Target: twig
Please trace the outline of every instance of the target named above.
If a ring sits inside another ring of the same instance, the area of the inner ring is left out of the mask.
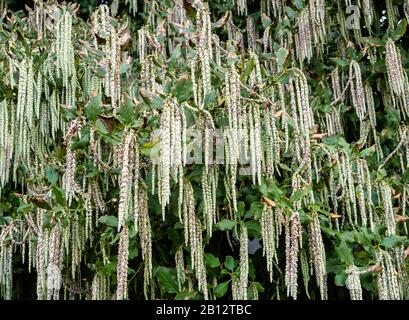
[[[389,155],[380,166],[379,165],[378,171],[383,167],[384,167],[387,162],[398,152],[400,148],[404,145],[405,141],[403,138],[399,143],[398,145],[393,152],[389,154]]]
[[[344,99],[346,94],[346,92],[351,83],[353,78],[352,78],[350,79],[349,79],[343,91],[339,97],[331,103],[331,107],[337,104],[339,101]]]

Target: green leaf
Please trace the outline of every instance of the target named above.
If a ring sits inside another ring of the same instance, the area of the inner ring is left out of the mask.
[[[168,239],[171,240],[174,244],[178,244],[180,241],[180,236],[179,234],[173,226],[171,226],[167,229]]]
[[[264,293],[265,290],[262,284],[259,282],[254,281],[253,284],[256,288],[258,292],[263,293]]]
[[[236,222],[231,220],[225,219],[224,219],[220,221],[214,226],[219,230],[222,231],[232,230],[236,223],[234,223]]]
[[[174,88],[172,93],[175,95],[179,103],[182,103],[190,99],[191,96],[193,92],[193,84],[190,78],[185,75],[186,76],[182,76],[179,80],[177,80]]]
[[[98,94],[97,96],[93,97],[87,105],[85,111],[87,118],[93,122],[97,120],[98,116],[101,112],[102,108],[102,103],[101,98]]]
[[[339,233],[339,238],[344,241],[352,243],[356,241],[355,240],[354,233],[350,231],[346,232],[343,232]]]
[[[403,37],[405,35],[407,28],[407,20],[405,19],[401,19],[398,23],[397,27],[396,28],[393,33],[393,35],[392,37],[394,41],[396,41]]]
[[[74,108],[72,108],[64,107],[64,105],[60,105],[60,108],[61,112],[66,119],[67,120],[69,121],[74,119],[74,118],[78,117],[78,113],[76,109]]]
[[[30,203],[24,203],[20,205],[17,210],[18,213],[26,213],[30,211],[31,209],[32,211],[33,205]]]
[[[205,261],[206,265],[207,265],[212,268],[216,268],[216,267],[220,266],[220,262],[219,258],[215,257],[213,254],[209,253],[205,253]]]
[[[261,192],[263,196],[276,201],[283,195],[283,191],[279,188],[276,182],[272,180],[265,182],[263,182],[260,187],[260,192]]]
[[[175,300],[198,300],[200,296],[195,292],[181,292],[183,293],[178,293],[175,298]]]
[[[336,273],[335,280],[335,285],[338,286],[342,287],[345,286],[346,282],[346,280],[347,276],[345,272],[341,272],[337,274]]]
[[[93,178],[97,176],[99,172],[95,170],[94,171],[90,171],[87,175],[87,178]]]
[[[103,120],[97,119],[95,123],[97,128],[101,133],[106,135],[110,133],[109,132],[102,121]]]
[[[177,60],[182,54],[181,46],[179,43],[174,49],[172,52],[171,56],[170,57],[170,63],[173,64],[177,61]]]
[[[245,221],[244,224],[250,233],[250,231],[253,231],[257,233],[260,233],[261,231],[261,227],[259,222],[257,221],[251,220],[247,220],[249,221]]]
[[[327,273],[332,273],[337,274],[345,270],[345,264],[340,262],[336,257],[329,257],[328,259],[327,257],[326,270],[327,268]]]
[[[283,163],[279,163],[278,166],[284,170],[290,172],[292,172],[292,169],[287,165]]]
[[[139,91],[140,96],[145,103],[151,108],[160,110],[162,108],[163,104],[163,98],[159,95],[154,94],[142,88]]]
[[[402,177],[402,179],[405,184],[409,184],[409,167],[404,173]]]
[[[138,256],[138,250],[137,246],[134,246],[130,248],[129,249],[128,259],[131,260]]]
[[[245,219],[257,219],[261,218],[262,213],[264,206],[261,202],[252,202],[250,206],[250,209],[246,212],[245,217]]]
[[[52,192],[55,199],[58,204],[62,206],[65,206],[65,197],[62,189],[56,186],[53,186],[52,188]]]
[[[101,223],[109,226],[116,227],[118,226],[118,218],[116,216],[104,215],[99,218],[99,222],[101,222]]]
[[[79,139],[76,137],[74,137],[71,141],[71,148],[74,150],[80,149],[84,149],[87,147],[88,147],[90,135],[89,134],[88,128],[83,130],[86,132],[82,132],[81,138]]]
[[[385,41],[381,40],[382,39],[368,37],[364,37],[364,42],[370,45],[370,46],[377,47],[381,47],[385,45]]]
[[[46,212],[43,216],[43,226],[47,228],[51,228],[52,227],[51,225],[52,213],[50,211]]]
[[[11,216],[7,216],[1,217],[0,215],[1,221],[2,219],[1,224],[4,224],[5,221],[7,223],[10,224],[13,222],[13,218]]]
[[[134,111],[136,110],[136,106],[135,105],[132,101],[131,99],[127,99],[126,103],[120,107],[118,113],[119,119],[122,123],[127,124],[131,124],[135,117]]]
[[[289,82],[290,78],[290,77],[287,73],[283,73],[278,77],[277,81],[281,84],[287,84]],[[291,120],[292,122],[292,119],[289,119],[289,121]]]
[[[295,5],[298,10],[301,10],[304,6],[303,2],[301,1],[303,0],[292,0],[293,4]]]
[[[385,110],[386,115],[385,117],[387,121],[387,125],[389,126],[393,126],[395,124],[399,124],[400,122],[400,113],[398,110],[388,107],[386,107]]]
[[[339,246],[335,248],[335,250],[338,255],[339,259],[347,265],[351,265],[354,263],[354,259],[352,251],[352,249],[350,248],[345,240],[341,240],[340,244]]]
[[[376,180],[378,181],[382,181],[387,175],[387,173],[385,169],[383,168],[376,171]]]
[[[220,274],[220,276],[229,275],[230,275],[230,272],[226,269],[221,269]]]
[[[239,218],[242,217],[242,216],[245,212],[245,203],[243,201],[239,201],[237,204],[237,215]]]
[[[327,113],[331,112],[332,110],[331,106],[329,104],[325,104],[317,103],[315,106],[320,112]],[[325,100],[325,96],[323,94],[323,96]],[[325,92],[327,91],[323,91],[321,92]]]
[[[329,227],[323,226],[321,226],[321,231],[330,237],[335,237],[337,233],[335,230]],[[312,218],[310,218],[309,222],[313,221],[312,220]],[[305,223],[303,222],[305,221],[301,220],[302,223]]]
[[[291,195],[290,202],[295,203],[293,202],[297,202],[301,200],[307,195],[311,192],[310,191],[305,189],[300,189],[302,190],[298,190]]]
[[[365,158],[370,156],[376,151],[375,147],[371,147],[367,148],[361,151],[359,155],[360,155],[361,158]]]
[[[127,64],[123,63],[122,65],[121,63],[120,70],[120,74],[125,74],[130,68],[131,67],[130,64]]]
[[[134,225],[131,225],[129,229],[129,239],[133,239],[135,238],[137,234],[137,230],[136,230]]]
[[[117,267],[117,261],[114,261],[110,262],[106,265],[105,266],[103,270],[103,271],[106,275],[110,275],[114,273],[116,273]]]
[[[403,236],[399,236],[393,235],[385,238],[381,241],[381,245],[388,248],[394,248],[402,245],[407,238],[408,237]]]
[[[215,90],[213,90],[206,94],[204,101],[204,106],[205,108],[209,108],[209,106],[210,106],[215,102],[217,98],[217,94]]]
[[[105,79],[106,72],[107,71],[103,68],[99,66],[98,65],[97,70],[94,71],[95,75],[98,77],[103,79],[104,77]]]
[[[297,12],[290,7],[286,6],[285,5],[284,10],[286,14],[289,18],[295,18],[297,16]]]
[[[159,285],[165,292],[170,293],[177,293],[178,291],[178,287],[176,275],[174,268],[169,268],[160,266],[162,267],[156,267],[156,276],[158,280],[159,284]]]
[[[214,289],[214,293],[215,297],[219,298],[223,297],[226,293],[228,289],[229,283],[231,281],[225,281],[227,282],[219,283]]]
[[[288,55],[288,50],[285,48],[283,47],[279,49],[277,53],[277,62],[280,67],[282,67]]]
[[[234,258],[231,256],[226,256],[225,262],[224,264],[227,269],[231,271],[234,271],[236,264]]]
[[[47,180],[51,185],[55,185],[57,183],[58,179],[58,174],[56,170],[52,167],[48,165],[47,165],[45,169],[45,175]]]
[[[255,66],[254,59],[250,59],[246,64],[245,68],[243,72],[243,78],[246,79],[247,79],[247,78],[251,73],[254,69]]]
[[[262,14],[261,18],[263,29],[265,29],[271,25],[272,24],[272,20],[265,14]]]

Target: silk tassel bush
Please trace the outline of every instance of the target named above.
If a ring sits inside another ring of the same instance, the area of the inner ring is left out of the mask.
[[[38,0],[17,15],[11,9],[2,13],[0,62],[3,82],[0,92],[0,297],[8,300],[26,297],[42,300],[73,299],[107,300],[184,298],[189,299],[336,299],[337,292],[353,300],[370,299],[397,300],[409,298],[408,272],[409,140],[409,106],[406,39],[406,21],[409,16],[409,2],[363,0],[359,2],[314,0],[308,1],[145,1],[118,0],[94,8],[83,0],[80,5]],[[357,4],[363,15],[352,29],[348,6]],[[29,282],[34,292],[21,292],[22,271]],[[90,6],[89,20],[82,18]]]

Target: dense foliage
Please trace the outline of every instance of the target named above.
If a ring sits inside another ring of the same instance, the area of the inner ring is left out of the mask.
[[[0,27],[0,295],[4,299],[250,299],[409,299],[408,247],[409,161],[408,0],[215,0],[111,1],[108,7],[89,0],[76,3],[36,0],[25,3],[2,0]]]

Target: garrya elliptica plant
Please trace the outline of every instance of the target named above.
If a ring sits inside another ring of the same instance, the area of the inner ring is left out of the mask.
[[[0,50],[1,77],[0,100],[0,296],[4,299],[160,299],[165,298],[188,299],[409,299],[408,248],[409,151],[408,36],[409,1],[337,0],[284,1],[280,0],[200,1],[120,1],[92,8],[87,0],[75,4],[36,0],[33,7],[15,12],[13,1],[1,1]],[[21,277],[33,286],[22,287]]]

